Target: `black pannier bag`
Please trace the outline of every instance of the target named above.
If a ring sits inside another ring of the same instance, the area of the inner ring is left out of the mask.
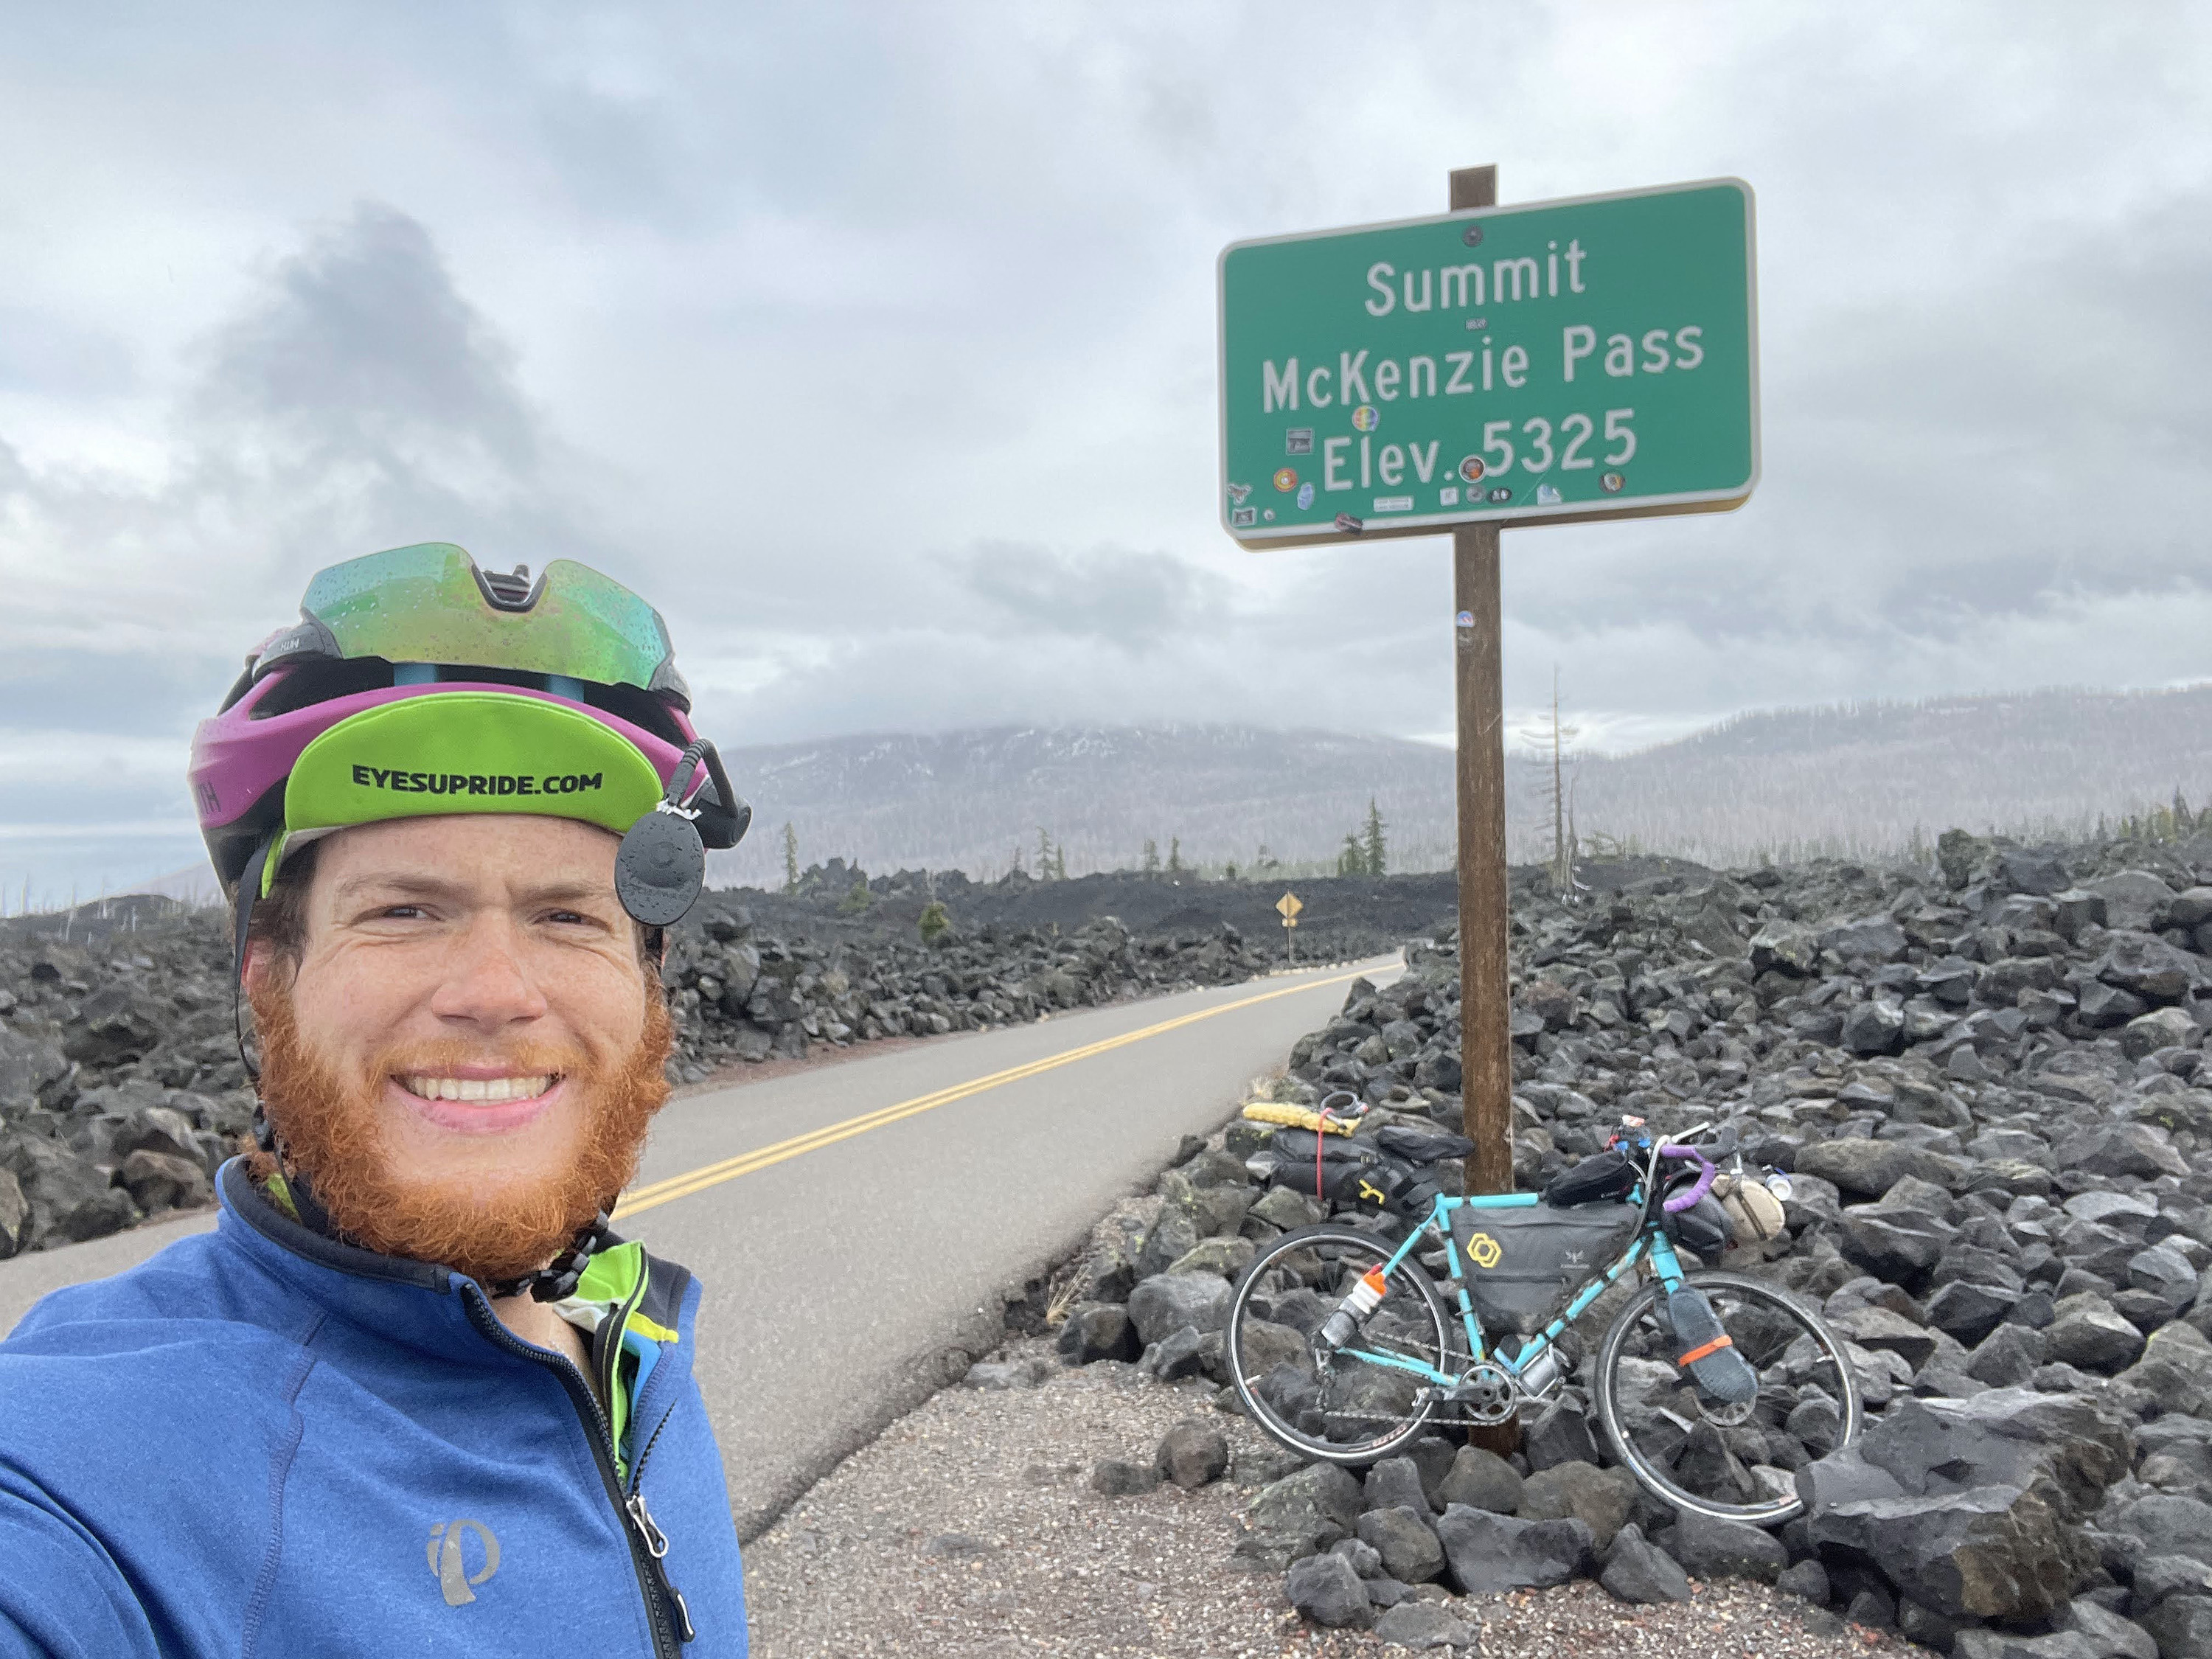
[[[1486,1332],[1534,1334],[1561,1309],[1568,1291],[1614,1261],[1632,1237],[1642,1214],[1637,1206],[1613,1204],[1565,1209],[1541,1201],[1533,1206],[1508,1207],[1457,1206],[1452,1212],[1452,1231],[1473,1301]]]
[[[1565,1207],[1602,1202],[1617,1203],[1626,1200],[1640,1180],[1641,1170],[1626,1153],[1616,1150],[1593,1155],[1557,1175],[1543,1190],[1543,1201],[1554,1206]]]
[[[1383,1150],[1418,1164],[1448,1159],[1464,1159],[1473,1154],[1475,1143],[1463,1136],[1442,1132],[1425,1131],[1401,1124],[1390,1124],[1376,1130],[1374,1139]]]
[[[1270,1184],[1375,1212],[1387,1210],[1404,1216],[1426,1213],[1438,1189],[1411,1164],[1382,1150],[1372,1140],[1332,1135],[1322,1137],[1311,1131],[1288,1127],[1278,1130],[1268,1144],[1276,1161]]]

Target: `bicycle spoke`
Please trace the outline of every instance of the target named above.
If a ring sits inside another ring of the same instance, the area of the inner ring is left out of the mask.
[[[1444,1370],[1447,1335],[1442,1305],[1417,1267],[1404,1262],[1384,1280],[1384,1294],[1340,1348],[1322,1339],[1322,1328],[1342,1309],[1363,1275],[1387,1262],[1396,1246],[1390,1241],[1342,1227],[1318,1227],[1287,1235],[1258,1255],[1239,1280],[1231,1307],[1228,1350],[1239,1395],[1254,1421],[1279,1442],[1304,1455],[1348,1463],[1370,1462],[1411,1439],[1431,1417],[1437,1390],[1431,1380],[1382,1360],[1382,1356]]]
[[[1793,1471],[1840,1443],[1856,1430],[1856,1400],[1847,1377],[1841,1345],[1817,1316],[1775,1287],[1733,1274],[1696,1274],[1691,1282],[1706,1297],[1735,1350],[1759,1376],[1756,1396],[1730,1402],[1706,1390],[1680,1361],[1680,1344],[1655,1291],[1641,1294],[1607,1334],[1596,1378],[1601,1417],[1617,1454],[1655,1494],[1671,1504],[1728,1518],[1773,1525],[1797,1512]]]

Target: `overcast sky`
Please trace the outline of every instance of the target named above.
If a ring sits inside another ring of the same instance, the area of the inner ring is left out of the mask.
[[[189,862],[198,852],[180,779],[188,733],[320,565],[399,543],[453,538],[498,567],[577,556],[638,586],[668,617],[707,731],[726,744],[992,723],[1222,720],[1437,735],[1451,725],[1449,544],[1431,540],[1252,555],[1228,542],[1216,519],[1215,256],[1231,239],[1441,211],[1450,167],[1495,161],[1508,202],[1737,174],[1758,191],[1764,482],[1736,514],[1506,533],[1507,702],[1523,710],[1546,696],[1554,664],[1584,729],[1620,747],[1753,707],[2055,684],[2159,685],[2212,675],[2212,12],[2199,5],[280,5],[11,9],[0,21],[0,881],[86,891]]]

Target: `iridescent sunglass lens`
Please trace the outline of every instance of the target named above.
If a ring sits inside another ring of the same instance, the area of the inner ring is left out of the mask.
[[[374,656],[393,661],[479,665],[647,688],[670,651],[658,613],[637,596],[588,567],[567,559],[553,561],[539,580],[538,602],[525,612],[495,609],[480,590],[469,555],[452,544],[426,544],[380,552],[331,567],[313,579],[302,607],[328,628],[348,658]]]

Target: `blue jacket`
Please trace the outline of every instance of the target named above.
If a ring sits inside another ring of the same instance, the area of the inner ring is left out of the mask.
[[[0,1654],[93,1659],[388,1655],[648,1656],[743,1659],[747,1641],[738,1548],[720,1456],[691,1365],[697,1284],[634,1245],[598,1258],[630,1264],[624,1304],[592,1349],[603,1377],[617,1376],[627,1419],[611,1431],[576,1366],[505,1331],[477,1285],[455,1272],[350,1249],[282,1215],[234,1160],[221,1171],[219,1228],[173,1245],[129,1273],[48,1295],[0,1346]]]

